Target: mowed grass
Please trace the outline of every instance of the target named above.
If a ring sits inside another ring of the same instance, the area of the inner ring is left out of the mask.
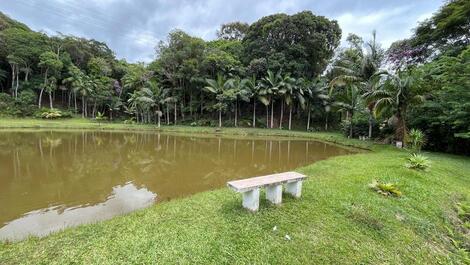
[[[428,172],[410,170],[404,167],[407,152],[390,147],[373,145],[373,151],[328,159],[297,170],[308,175],[309,179],[304,184],[302,198],[294,199],[284,195],[282,206],[272,206],[263,199],[258,213],[250,213],[241,208],[241,196],[227,189],[205,192],[186,198],[161,203],[147,209],[99,223],[72,228],[40,239],[32,238],[20,242],[0,244],[0,264],[468,264],[468,236],[458,220],[455,208],[458,203],[468,201],[470,194],[470,158],[434,153],[425,153],[432,160],[432,166]],[[386,197],[371,190],[368,186],[374,179],[395,183],[403,193],[402,197]],[[354,145],[360,141],[347,140],[336,134],[309,134],[323,140],[327,138]]]

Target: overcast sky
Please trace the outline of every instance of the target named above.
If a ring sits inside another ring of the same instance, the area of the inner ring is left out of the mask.
[[[207,40],[214,39],[216,30],[222,23],[234,21],[254,22],[263,16],[281,12],[291,14],[304,10],[310,10],[315,14],[338,20],[343,33],[343,39],[349,33],[355,33],[368,39],[373,29],[377,30],[379,40],[385,48],[395,40],[402,39],[410,35],[417,22],[429,17],[442,5],[443,0],[276,0],[240,0],[236,1],[224,0],[84,0],[0,0],[0,10],[13,18],[26,24],[34,30],[41,30],[51,34],[58,32],[104,41],[115,51],[118,58],[124,58],[131,62],[142,61],[148,62],[154,58],[154,48],[159,40],[165,40],[168,32],[176,28],[181,29],[192,35],[201,37]]]

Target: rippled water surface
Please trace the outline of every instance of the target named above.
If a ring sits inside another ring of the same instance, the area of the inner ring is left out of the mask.
[[[156,202],[189,195],[202,191],[223,187],[228,180],[250,177],[291,170],[304,165],[336,155],[349,154],[348,150],[332,145],[319,142],[296,139],[265,137],[261,138],[239,137],[235,138],[195,135],[191,136],[146,132],[68,131],[1,131],[0,136],[0,240],[19,240],[30,234],[41,236],[65,227],[102,220],[149,206]]]

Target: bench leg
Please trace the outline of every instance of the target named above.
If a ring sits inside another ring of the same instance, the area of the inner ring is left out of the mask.
[[[303,181],[297,181],[295,182],[287,183],[286,186],[286,193],[290,194],[291,195],[296,198],[298,198],[301,196],[302,182]]]
[[[257,188],[252,190],[244,192],[243,195],[243,207],[251,211],[257,211],[259,207],[259,188]]]
[[[282,201],[282,185],[271,185],[266,187],[266,197],[271,203],[276,204],[280,204]]]

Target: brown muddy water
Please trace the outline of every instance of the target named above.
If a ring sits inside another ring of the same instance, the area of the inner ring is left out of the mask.
[[[291,170],[329,157],[352,153],[350,151],[331,144],[301,139],[266,137],[230,137],[195,135],[182,135],[148,132],[84,131],[0,131],[0,240],[16,241],[31,235],[43,236],[66,227],[103,220],[149,206],[155,203],[208,190],[224,187],[228,180],[244,178]]]

